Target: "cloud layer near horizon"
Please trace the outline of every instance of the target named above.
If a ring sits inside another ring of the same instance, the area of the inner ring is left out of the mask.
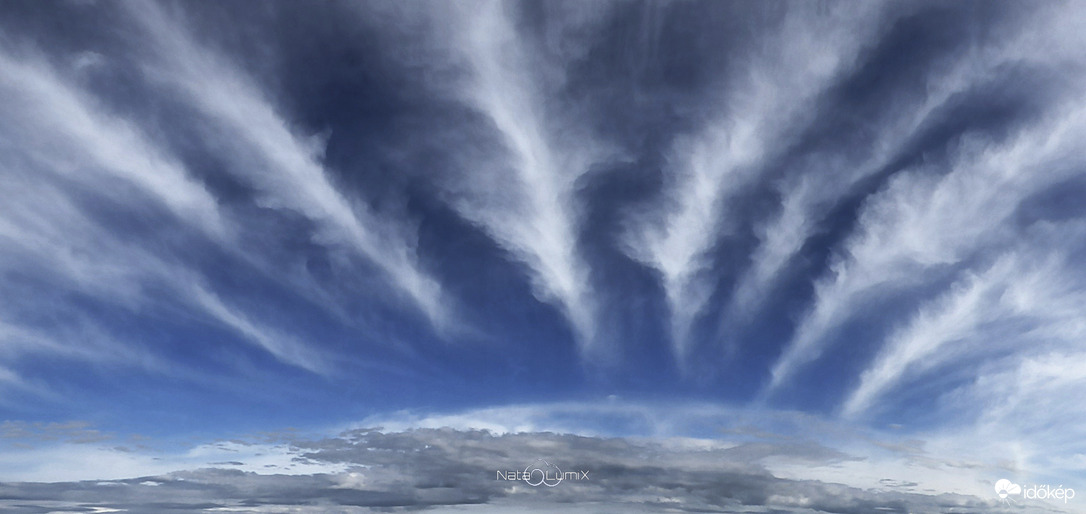
[[[253,457],[253,451],[269,452],[267,445],[250,448],[234,442],[234,461],[217,463],[217,467],[112,480],[14,484],[0,482],[0,505],[10,512],[41,512],[45,510],[119,509],[146,512],[181,512],[238,509],[254,512],[316,512],[324,509],[351,512],[374,509],[455,511],[461,506],[475,510],[511,512],[538,512],[561,505],[565,512],[591,512],[621,508],[631,512],[829,512],[956,512],[998,509],[996,499],[946,493],[934,494],[917,483],[885,479],[868,489],[815,480],[777,478],[764,465],[794,464],[812,474],[857,458],[807,440],[755,440],[739,444],[685,439],[654,441],[589,437],[542,432],[495,435],[488,432],[426,429],[397,432],[357,429],[323,440],[296,440],[280,450],[290,457],[291,466],[337,469],[341,472],[283,473],[280,465],[270,464],[258,473],[240,470],[252,466],[248,460],[269,461],[268,457]],[[525,481],[498,479],[498,471],[520,470],[542,458],[573,474],[553,487],[532,487]],[[1061,512],[1037,503],[1039,511]]]

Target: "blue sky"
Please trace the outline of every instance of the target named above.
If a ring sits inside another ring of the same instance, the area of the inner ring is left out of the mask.
[[[909,475],[979,470],[937,492],[988,496],[994,478],[1074,481],[1086,477],[1086,412],[1073,401],[1086,386],[1086,252],[1086,116],[1083,12],[1074,3],[558,2],[7,2],[0,5],[0,427],[9,450],[7,481],[94,479],[93,472],[57,476],[25,463],[77,447],[88,460],[117,457],[116,479],[208,467],[200,452],[222,441],[298,427],[314,438],[375,424],[405,435],[413,428],[534,432],[735,442],[730,437],[804,437],[873,466],[830,477],[822,459],[812,468],[767,467],[772,476],[846,483],[869,492],[864,476],[909,483]],[[148,466],[153,452],[167,452],[173,465]],[[295,457],[305,443],[275,447]],[[783,453],[809,464],[812,452]],[[840,434],[864,434],[862,448]]]

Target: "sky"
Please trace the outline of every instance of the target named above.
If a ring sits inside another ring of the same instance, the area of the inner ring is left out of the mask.
[[[995,480],[1086,489],[1086,296],[1086,13],[1075,2],[946,2],[506,1],[152,2],[8,0],[0,4],[0,505],[17,512],[128,510],[139,511],[389,509],[598,512],[621,503],[627,511],[820,512],[1086,511],[1086,500],[1000,502]],[[518,468],[543,455],[561,465],[592,470],[593,480],[545,490],[494,480],[494,471]]]

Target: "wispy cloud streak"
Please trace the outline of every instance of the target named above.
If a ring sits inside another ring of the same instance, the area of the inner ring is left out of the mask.
[[[861,375],[859,384],[845,401],[842,410],[845,416],[856,416],[874,405],[882,394],[901,384],[907,377],[916,377],[951,365],[965,373],[979,373],[969,362],[983,362],[991,356],[1011,355],[1015,358],[1029,358],[1045,351],[1057,350],[1085,334],[1080,318],[1086,310],[1086,299],[1074,269],[1052,251],[1050,255],[1041,255],[1027,247],[1010,251],[982,273],[969,276],[954,284],[944,296],[929,303],[904,328],[893,334],[871,366]],[[1042,244],[1047,248],[1060,245],[1060,241],[1047,241],[1030,238],[1031,246]],[[1071,227],[1058,227],[1062,238],[1067,233],[1081,233]]]
[[[317,138],[299,136],[254,82],[224,57],[197,42],[194,35],[186,31],[184,21],[172,18],[162,9],[150,3],[130,7],[155,45],[155,58],[145,63],[147,71],[166,86],[183,92],[187,101],[211,120],[218,128],[246,146],[246,150],[235,153],[230,171],[259,190],[264,203],[272,207],[297,210],[318,224],[325,232],[320,239],[344,244],[383,272],[397,289],[405,294],[439,330],[451,327],[450,309],[439,283],[420,267],[416,251],[416,239],[411,226],[379,217],[362,202],[353,201],[338,188],[321,162],[322,149]]]
[[[56,172],[72,180],[92,184],[108,175],[136,185],[166,206],[177,217],[197,224],[210,235],[222,235],[224,228],[217,202],[201,184],[187,176],[183,167],[160,151],[140,134],[140,130],[124,120],[109,115],[94,107],[92,100],[65,83],[43,60],[31,61],[0,53],[0,87],[4,87],[10,96],[5,104],[8,129],[13,131],[11,143],[19,142],[31,158],[46,163]]]
[[[834,330],[853,317],[861,303],[922,285],[936,276],[932,271],[950,271],[985,252],[997,251],[1015,239],[1011,217],[1022,202],[1043,189],[1074,176],[1074,147],[1084,127],[1082,99],[1057,92],[1044,119],[1022,128],[1006,143],[997,144],[978,139],[964,139],[947,170],[921,168],[895,177],[884,190],[868,199],[859,219],[857,233],[850,237],[831,265],[832,274],[817,282],[814,305],[797,328],[793,340],[773,368],[769,391],[785,383],[798,368],[818,358]],[[1060,59],[1040,50],[1033,57],[1041,59]]]
[[[0,256],[0,270],[41,281],[52,291],[74,291],[135,311],[160,303],[148,290],[163,287],[174,294],[174,300],[222,325],[288,363],[314,371],[326,371],[314,352],[303,352],[298,343],[257,324],[218,297],[196,271],[180,260],[128,241],[101,225],[77,199],[91,193],[108,199],[116,209],[133,217],[160,208],[174,217],[170,231],[190,227],[214,244],[232,245],[236,228],[220,209],[216,199],[202,184],[190,177],[182,164],[148,137],[131,121],[112,115],[38,56],[19,57],[0,52],[1,86],[9,100],[3,104],[6,119],[0,127],[11,147],[0,163],[5,178],[1,187],[5,201],[0,208],[0,237],[6,242]],[[92,338],[96,323],[85,319],[67,335],[60,326],[42,330],[26,324],[25,318],[38,315],[32,301],[10,286],[0,314],[13,328],[5,333],[5,347],[20,349],[11,359],[26,354],[47,354],[87,360],[112,360],[131,363],[155,361],[118,339],[98,346],[93,340],[109,341],[108,330]],[[133,187],[144,196],[133,195]]]
[[[292,343],[249,321],[244,314],[224,303],[207,285],[198,272],[185,265],[183,261],[158,254],[120,239],[94,222],[61,190],[38,177],[32,181],[26,174],[51,172],[48,168],[17,172],[8,168],[2,189],[9,200],[0,211],[9,230],[0,230],[0,237],[7,239],[7,249],[0,263],[5,271],[38,278],[55,291],[70,290],[137,311],[162,302],[150,292],[161,287],[175,295],[169,301],[180,303],[236,332],[284,361],[315,371],[324,371],[316,362],[316,353],[302,351],[298,343]],[[44,334],[32,329],[34,344],[25,346],[26,351],[97,359],[106,355],[115,357],[126,352],[140,358],[144,352],[122,351],[103,352],[90,346],[85,339],[79,346],[69,348],[78,338],[74,337],[62,343],[49,339],[62,334],[56,331]],[[20,301],[8,300],[2,304],[13,318],[24,318],[26,309],[35,310],[33,303],[22,306]]]
[[[591,274],[578,249],[581,209],[575,198],[576,180],[586,173],[601,149],[578,129],[555,130],[560,124],[577,122],[563,119],[560,111],[547,103],[547,93],[557,86],[553,78],[565,63],[553,63],[533,53],[515,27],[512,4],[488,1],[458,7],[450,16],[460,24],[453,41],[472,74],[458,94],[488,119],[508,156],[481,163],[469,163],[471,177],[455,188],[464,194],[453,194],[455,208],[466,218],[484,228],[505,249],[528,267],[536,296],[558,308],[571,325],[581,348],[590,353],[596,350],[598,304],[592,293]]]
[[[728,80],[718,108],[720,115],[699,133],[677,142],[671,153],[668,197],[659,223],[655,217],[637,220],[627,239],[628,251],[633,257],[655,269],[661,276],[672,318],[672,341],[677,360],[685,361],[691,347],[690,330],[716,288],[713,279],[705,274],[710,268],[709,252],[731,228],[726,204],[760,175],[762,168],[796,127],[811,119],[811,102],[851,65],[870,25],[874,25],[878,9],[867,7],[849,12],[811,12],[801,4],[794,4],[780,25],[755,43],[748,61],[739,65],[733,82]]]
[[[952,99],[980,81],[989,80],[994,70],[1013,61],[1004,48],[972,48],[967,54],[968,58],[954,61],[928,79],[924,96],[919,105],[889,105],[890,118],[877,121],[877,133],[873,142],[866,144],[859,161],[841,155],[856,148],[825,147],[805,157],[797,169],[789,170],[789,176],[778,184],[782,204],[774,216],[755,227],[760,243],[751,258],[751,269],[743,274],[723,314],[724,323],[739,327],[764,305],[767,295],[815,232],[817,226],[833,208],[849,195],[856,194],[856,187],[864,180],[883,170],[903,155],[928,124],[950,106]]]

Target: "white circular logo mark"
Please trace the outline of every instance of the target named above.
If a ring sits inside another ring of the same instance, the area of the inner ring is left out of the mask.
[[[535,463],[525,468],[524,472],[525,480],[529,485],[534,486],[545,485],[549,487],[553,487],[559,484],[563,479],[562,471],[555,465],[543,459],[538,459]]]
[[[1000,479],[995,483],[994,490],[1003,502],[1007,502],[1008,495],[1017,495],[1021,494],[1022,490],[1020,485],[1014,483],[1007,479]]]

